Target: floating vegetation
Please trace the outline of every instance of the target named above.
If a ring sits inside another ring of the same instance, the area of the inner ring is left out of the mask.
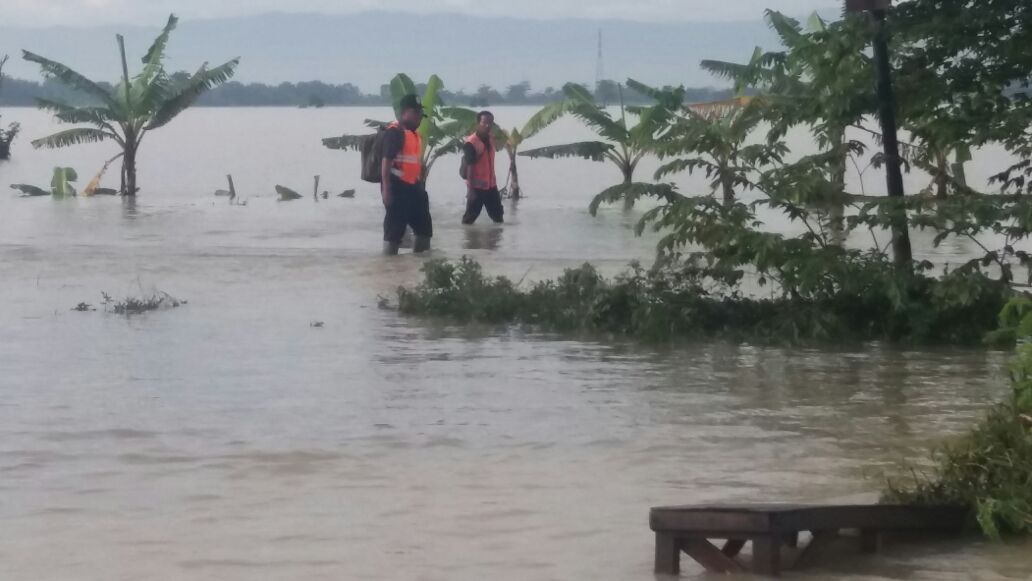
[[[151,295],[143,297],[127,297],[121,300],[115,300],[106,292],[101,292],[105,312],[128,316],[136,315],[151,311],[162,309],[177,308],[188,303],[187,301],[178,299],[162,291],[157,291]]]

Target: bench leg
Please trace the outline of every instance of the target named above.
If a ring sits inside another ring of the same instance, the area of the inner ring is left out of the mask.
[[[674,536],[660,532],[656,532],[655,556],[654,571],[658,574],[664,574],[677,575],[680,571],[680,543]]]
[[[684,551],[708,571],[719,573],[737,573],[743,571],[742,566],[707,540],[701,538],[683,539],[681,546]]]
[[[772,536],[752,539],[753,551],[753,572],[758,575],[773,576],[779,576],[781,572],[780,551],[783,540],[780,536]]]
[[[799,569],[805,568],[809,566],[818,559],[821,553],[838,538],[838,530],[817,530],[812,532],[813,537],[809,543],[799,555],[794,564],[794,568]]]
[[[881,538],[879,531],[871,529],[862,529],[860,532],[860,538],[861,552],[865,554],[874,554],[879,550]]]

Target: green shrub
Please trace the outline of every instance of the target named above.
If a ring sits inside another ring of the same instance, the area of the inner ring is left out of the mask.
[[[970,507],[973,522],[990,538],[1012,535],[1032,534],[1032,345],[1025,344],[1018,347],[1018,354],[1011,368],[1012,391],[1008,400],[993,407],[971,432],[936,453],[936,466],[929,475],[914,471],[909,478],[889,482],[883,501],[932,505],[950,504]],[[1010,316],[1014,311],[1004,310],[1005,315]]]
[[[624,335],[651,341],[665,341],[677,338],[722,338],[739,341],[778,342],[838,342],[880,340],[915,343],[976,344],[995,327],[996,316],[1012,294],[1007,285],[967,271],[950,273],[939,279],[916,274],[900,274],[887,263],[877,259],[859,260],[831,275],[838,278],[826,287],[769,298],[746,297],[740,290],[738,281],[715,275],[708,267],[682,261],[647,270],[636,265],[617,277],[605,278],[590,264],[567,270],[556,279],[521,286],[504,277],[487,277],[478,263],[465,256],[460,262],[430,261],[424,267],[424,281],[414,288],[398,288],[399,310],[405,314],[446,317],[461,322],[525,325],[544,330],[590,332]]]

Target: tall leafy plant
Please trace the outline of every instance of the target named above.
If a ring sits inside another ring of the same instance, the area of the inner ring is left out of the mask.
[[[120,147],[122,164],[120,192],[130,197],[137,193],[137,156],[145,135],[166,125],[195,102],[200,95],[232,78],[239,61],[239,57],[213,68],[203,63],[196,72],[181,83],[174,83],[162,64],[169,39],[179,20],[171,14],[169,19],[142,59],[143,69],[131,78],[127,62],[123,35],[116,35],[121,61],[122,77],[113,88],[88,78],[65,65],[28,51],[23,51],[24,59],[39,65],[44,76],[55,79],[91,98],[92,104],[85,106],[73,106],[58,100],[36,99],[39,108],[52,112],[59,122],[86,126],[73,127],[33,141],[35,148],[59,148],[86,143],[113,141]]]

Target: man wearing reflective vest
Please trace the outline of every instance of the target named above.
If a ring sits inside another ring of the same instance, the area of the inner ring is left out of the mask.
[[[481,111],[477,118],[478,123],[475,132],[466,139],[463,153],[466,165],[467,199],[466,211],[462,219],[462,224],[473,224],[485,207],[490,218],[496,223],[502,223],[504,212],[497,184],[495,169],[495,145],[492,135],[494,116],[490,111]]]
[[[389,125],[383,141],[383,159],[381,167],[381,182],[383,202],[386,210],[384,222],[384,253],[397,255],[406,228],[411,227],[415,236],[413,251],[417,253],[429,250],[433,230],[428,197],[422,178],[422,147],[421,138],[417,131],[423,119],[423,108],[416,95],[405,95],[400,102],[398,121]]]

